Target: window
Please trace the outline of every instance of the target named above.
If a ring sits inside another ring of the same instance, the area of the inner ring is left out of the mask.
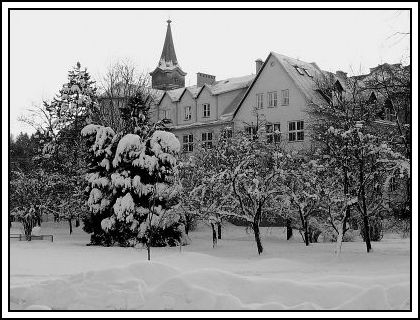
[[[376,93],[372,92],[367,102],[368,105],[376,103],[377,99],[375,94]]]
[[[202,144],[204,148],[212,148],[213,144],[212,140],[213,135],[212,132],[205,132],[203,133],[202,134]]]
[[[396,121],[396,117],[392,103],[388,98],[385,102],[384,110],[385,112],[385,120],[394,122]]]
[[[304,121],[292,121],[288,123],[289,129],[289,141],[293,142],[294,141],[303,141],[304,139]]]
[[[161,110],[162,118],[163,119],[169,119],[170,117],[170,110]]]
[[[226,127],[225,129],[224,127],[223,134],[222,132],[224,138],[227,139],[232,138],[233,134],[233,131],[231,127]]]
[[[268,92],[268,107],[273,107],[277,106],[277,92],[275,91],[273,92]]]
[[[246,134],[252,139],[256,140],[258,136],[257,135],[257,127],[255,126],[246,126],[245,129]]]
[[[296,71],[301,75],[305,75],[304,74],[303,68],[296,66],[295,67]]]
[[[273,123],[271,124],[267,124],[266,127],[267,143],[279,143],[281,139],[280,123]]]
[[[191,120],[191,106],[186,106],[184,110],[185,120]]]
[[[313,77],[311,74],[308,70],[309,69],[303,69],[307,76],[308,74],[309,77]]]
[[[287,89],[281,91],[282,95],[282,105],[289,105],[289,90]]]
[[[183,152],[192,152],[193,150],[193,134],[189,134],[187,135],[183,135]]]
[[[397,182],[395,178],[396,177],[391,177],[389,181],[389,192],[394,192],[396,191],[398,187]]]
[[[258,93],[260,94],[256,94],[256,108],[258,109],[262,109],[263,107],[263,98],[264,94],[262,93]]]
[[[203,105],[203,117],[210,117],[210,104],[206,103],[204,104]]]

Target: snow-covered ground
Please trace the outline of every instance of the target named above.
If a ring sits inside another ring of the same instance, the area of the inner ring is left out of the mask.
[[[252,233],[247,235],[245,228],[229,225],[223,229],[223,238],[213,250],[210,229],[204,226],[191,233],[192,244],[181,248],[152,248],[152,261],[148,263],[146,250],[141,248],[100,247],[86,246],[90,237],[78,227],[70,237],[66,224],[45,223],[40,234],[54,234],[54,242],[44,241],[21,242],[11,239],[10,260],[11,309],[102,309],[112,310],[233,309],[299,309],[303,310],[324,309],[351,310],[358,309],[369,310],[410,309],[410,240],[390,237],[373,244],[374,252],[366,254],[364,242],[344,242],[341,257],[334,256],[334,243],[320,243],[305,247],[297,233],[293,241],[285,241],[284,228],[262,228],[264,254],[258,256]],[[18,224],[13,224],[12,233],[18,232]]]

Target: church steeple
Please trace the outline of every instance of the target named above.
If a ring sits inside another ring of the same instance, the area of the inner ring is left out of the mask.
[[[185,85],[185,77],[186,73],[182,71],[178,63],[173,42],[171,27],[171,22],[172,22],[169,18],[166,23],[168,23],[167,28],[164,45],[162,51],[160,59],[156,68],[151,74],[152,78],[152,87],[158,89],[165,90],[169,90],[184,87]]]

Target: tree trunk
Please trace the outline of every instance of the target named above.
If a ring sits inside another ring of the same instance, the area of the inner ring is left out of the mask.
[[[78,217],[75,221],[75,226],[76,228],[80,226],[80,221]]]
[[[287,219],[286,222],[286,226],[287,240],[290,240],[292,238],[293,234],[293,230],[291,226],[291,222],[290,219]]]
[[[335,254],[338,255],[341,253],[342,245],[344,236],[345,228],[345,224],[346,222],[344,218],[344,222],[342,226],[340,227],[339,228],[339,232],[337,236],[337,240],[336,245]]]
[[[218,239],[222,239],[222,229],[221,222],[218,222],[217,226],[218,228]]]
[[[257,210],[257,212],[254,217],[254,220],[252,225],[254,233],[255,240],[257,245],[258,254],[260,255],[263,251],[263,248],[261,240],[260,235],[259,225],[261,216],[261,210],[260,206]]]
[[[366,198],[364,182],[364,166],[363,161],[360,161],[359,170],[359,179],[361,191],[360,195],[362,202],[362,209],[364,228],[366,247],[368,253],[371,251],[370,230],[368,215],[366,202]]]
[[[308,229],[307,225],[307,221],[305,224],[304,238],[305,236],[305,245],[308,246],[309,246],[310,242]]]
[[[309,246],[309,238],[308,227],[308,223],[307,218],[306,218],[301,210],[302,209],[299,209],[299,213],[303,230],[304,237],[304,241],[306,246]]]
[[[73,230],[72,229],[72,219],[68,219],[69,227],[69,231],[71,236]]]
[[[213,247],[214,249],[217,244],[217,235],[216,231],[215,226],[212,222],[211,224],[212,230],[212,237]]]
[[[147,246],[148,260],[149,262],[151,259],[151,252],[150,243],[148,239]]]

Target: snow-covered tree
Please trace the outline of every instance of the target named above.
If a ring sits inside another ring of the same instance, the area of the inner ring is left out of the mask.
[[[286,178],[281,182],[285,188],[285,193],[287,194],[291,209],[297,212],[298,218],[300,222],[300,230],[302,231],[305,244],[308,246],[312,239],[311,230],[316,227],[311,224],[311,220],[314,216],[318,212],[323,199],[323,194],[325,167],[315,160],[311,160],[304,156],[295,152],[284,156],[285,171]]]
[[[162,228],[166,227],[169,223],[166,218],[173,213],[177,201],[179,186],[176,176],[177,155],[180,147],[179,142],[172,133],[156,129],[161,128],[163,124],[150,125],[144,114],[147,110],[140,107],[141,99],[136,98],[131,105],[131,110],[127,119],[127,126],[132,129],[132,133],[121,132],[116,134],[111,128],[92,124],[86,126],[81,133],[86,137],[91,155],[89,172],[87,176],[89,198],[87,203],[90,208],[91,214],[86,218],[89,222],[87,232],[93,232],[92,243],[107,243],[114,241],[124,245],[145,239],[150,260],[150,248],[153,235],[153,229],[158,226]]]
[[[227,185],[228,189],[225,193],[226,212],[247,222],[253,230],[258,252],[260,255],[263,251],[259,226],[263,217],[276,211],[281,204],[282,200],[282,194],[277,187],[276,180],[283,172],[279,165],[276,154],[261,141],[253,139],[239,133],[234,138],[224,140],[218,146],[218,153],[219,168],[214,177],[218,182],[223,191]]]

